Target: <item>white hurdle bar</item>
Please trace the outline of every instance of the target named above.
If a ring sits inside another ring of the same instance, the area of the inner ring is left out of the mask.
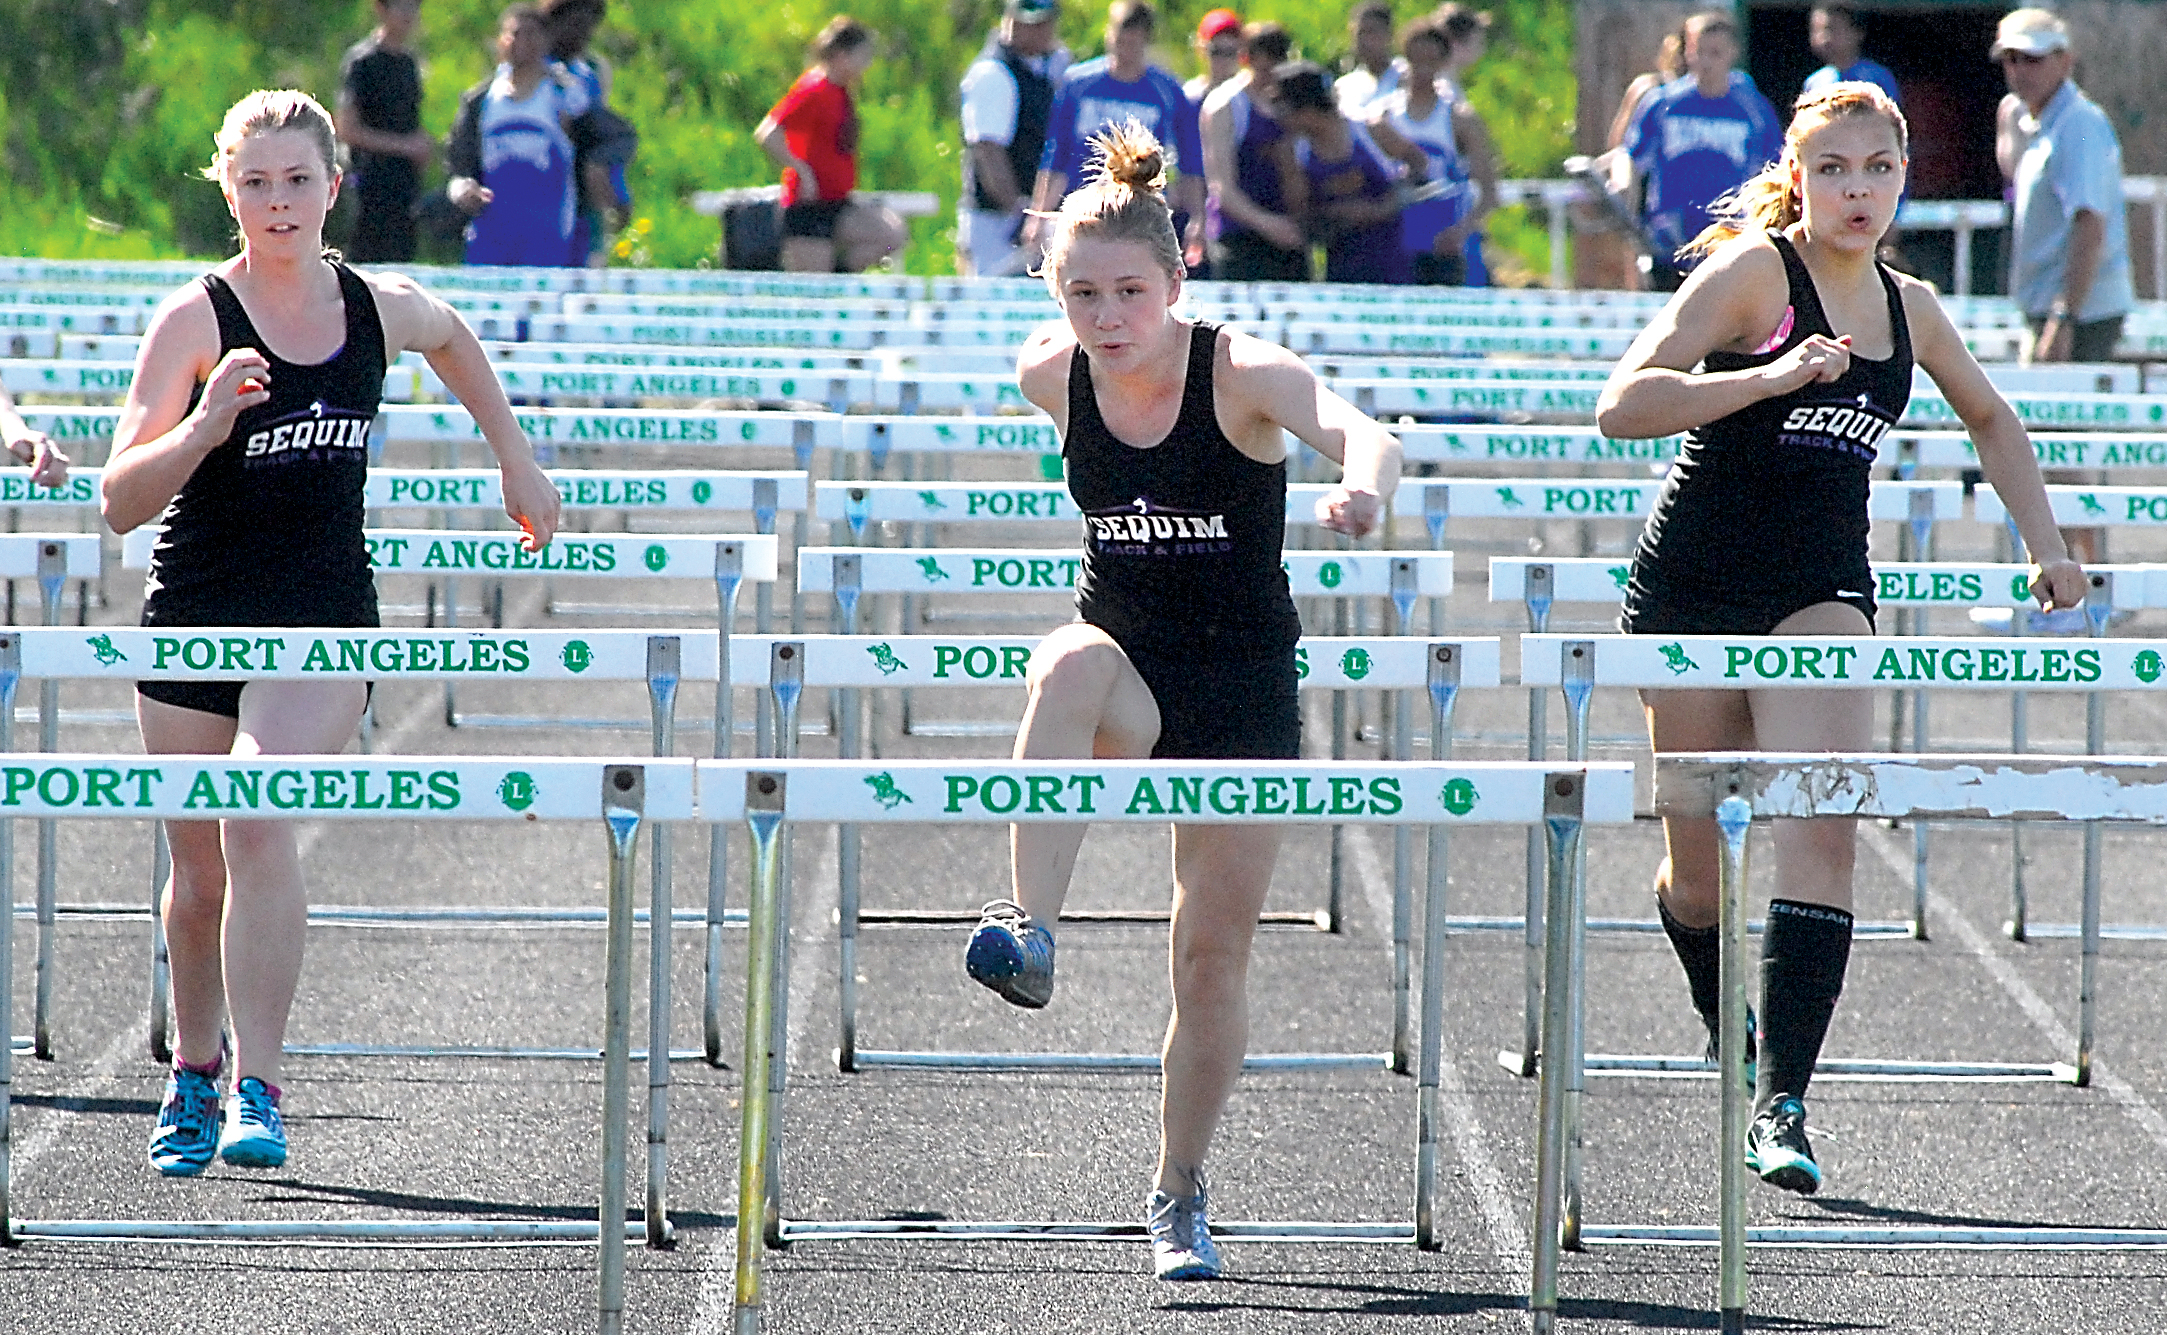
[[[789,1220],[781,1190],[781,1049],[775,1044],[788,994],[779,849],[793,823],[1007,823],[1017,821],[1215,822],[1419,824],[1440,833],[1456,825],[1544,823],[1561,852],[1554,864],[1561,878],[1578,851],[1583,822],[1622,823],[1632,818],[1631,766],[1550,767],[1522,764],[1223,762],[1079,762],[798,762],[768,766],[703,766],[703,790],[741,782],[752,845],[753,888],[740,1155],[735,1330],[757,1331],[764,1299],[764,1248],[814,1240],[940,1238],[1139,1242],[1145,1236],[1139,1222]],[[1223,1240],[1439,1244],[1434,1224],[1443,990],[1440,883],[1433,877],[1424,971],[1414,1219],[1406,1222],[1217,1222],[1213,1234]],[[1177,782],[1200,795],[1194,815],[1166,811]],[[1314,811],[1295,807],[1298,791],[1324,799]]]
[[[422,1246],[454,1242],[510,1244],[595,1240],[599,1245],[597,1316],[602,1335],[622,1332],[627,1235],[661,1246],[670,1232],[659,1207],[642,1220],[628,1219],[626,1206],[634,872],[641,823],[695,820],[696,765],[689,760],[621,764],[582,759],[461,757],[90,755],[0,754],[0,816],[51,819],[205,819],[214,801],[221,813],[241,810],[252,820],[600,821],[608,837],[608,912],[601,1176],[597,1224],[478,1221],[453,1222],[40,1220],[14,1217],[7,1173],[14,1055],[0,1047],[0,1241],[252,1241],[290,1244],[365,1241]],[[12,918],[0,913],[0,1024],[11,1015]],[[14,820],[0,818],[0,883],[11,877]],[[649,1140],[650,1176],[666,1161],[666,1143]],[[721,819],[736,795],[724,790],[708,809]],[[650,1090],[651,1109],[666,1108],[666,1065],[664,1086]]]
[[[1011,637],[845,637],[805,637],[790,658],[776,652],[769,680],[786,734],[793,724],[802,689],[812,686],[843,690],[849,697],[867,687],[976,686],[998,681],[1022,683],[1034,640]],[[1295,650],[1303,689],[1345,689],[1354,685],[1390,691],[1426,691],[1430,701],[1432,760],[1449,758],[1452,714],[1459,690],[1499,685],[1499,642],[1493,639],[1409,638],[1304,638]],[[976,912],[963,909],[864,910],[861,905],[858,827],[839,825],[838,892],[840,1035],[835,1061],[842,1072],[887,1066],[1012,1070],[1156,1067],[1156,1056],[1105,1054],[986,1054],[862,1049],[858,1046],[857,957],[859,927],[864,924],[965,925],[976,923]],[[1403,1073],[1409,1064],[1412,918],[1412,848],[1406,826],[1395,831],[1393,880],[1394,1010],[1391,1047],[1385,1054],[1295,1054],[1251,1059],[1252,1066],[1384,1066]],[[1266,912],[1260,922],[1336,930],[1336,905],[1321,912]],[[1165,911],[1079,911],[1063,912],[1063,921],[1165,922]],[[845,700],[840,758],[858,760],[859,738],[854,701]],[[1410,760],[1412,711],[1402,709],[1391,757]],[[1441,898],[1442,857],[1429,873]]]
[[[2155,826],[2167,823],[2167,763],[2155,758],[1992,756],[1803,756],[1735,753],[1656,757],[1656,814],[1715,818],[1722,834],[1722,896],[1723,1008],[1720,1041],[1725,1070],[1743,1061],[1749,968],[1743,931],[1747,888],[1748,834],[1755,819],[1826,817],[1956,820],[2074,821]],[[1747,1247],[1945,1248],[2055,1251],[2091,1249],[2167,1250],[2167,1230],[2067,1227],[1746,1227],[1744,1149],[1751,1095],[1740,1081],[1721,1081],[1720,1198],[1718,1227],[1583,1226],[1581,1242],[1610,1245],[1716,1245],[1719,1249],[1718,1307],[1723,1331],[1744,1331],[1748,1296]],[[2088,1003],[2093,990],[2093,960],[2088,956],[2082,992]],[[1555,1271],[1553,1251],[1548,1312],[1555,1319]],[[1537,1289],[1545,1283],[1538,1259]]]

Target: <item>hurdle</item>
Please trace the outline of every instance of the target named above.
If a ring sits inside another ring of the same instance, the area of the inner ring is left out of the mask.
[[[1835,816],[1857,818],[2108,822],[2156,826],[2167,822],[2167,763],[2154,758],[2062,758],[2015,755],[1899,757],[1721,753],[1656,757],[1657,814],[1715,818],[1722,836],[1722,1061],[1727,1069],[1743,1060],[1748,967],[1744,937],[1749,832],[1754,820]],[[1582,1242],[1607,1245],[1715,1245],[1719,1250],[1718,1310],[1724,1332],[1744,1331],[1748,1298],[1747,1247],[1992,1248],[2007,1250],[2167,1250],[2167,1230],[2063,1227],[1746,1227],[1744,1145],[1751,1098],[1740,1081],[1722,1084],[1719,1220],[1716,1227],[1582,1226]],[[1538,1332],[1555,1329],[1557,1238],[1538,1231],[1531,1306]],[[1555,1181],[1539,1180],[1538,1217],[1558,1218]],[[1542,1132],[1553,1158],[1568,1147],[1547,1121]],[[2082,992],[2088,1001],[2095,981],[2089,957]],[[2087,918],[2096,921],[2096,901],[2088,901]]]
[[[1545,822],[1561,850],[1558,874],[1565,880],[1563,849],[1577,853],[1582,823],[1624,823],[1632,814],[1631,766],[1621,764],[1563,768],[1517,763],[1230,762],[1199,766],[1171,762],[897,761],[879,765],[845,761],[703,767],[703,792],[741,783],[751,846],[753,950],[766,955],[749,964],[739,1184],[735,1321],[737,1331],[758,1330],[763,1299],[764,1246],[819,1240],[932,1239],[1138,1242],[1145,1235],[1141,1223],[1093,1221],[803,1220],[788,1218],[779,1190],[782,1106],[768,1068],[783,1057],[774,1039],[788,992],[775,955],[787,874],[779,870],[779,847],[791,825],[806,822],[1008,823],[1014,821],[1224,822],[1418,824],[1436,831],[1466,825]],[[1388,1222],[1214,1222],[1214,1237],[1226,1241],[1337,1242],[1437,1246],[1433,1227],[1443,974],[1441,948],[1425,957],[1415,1218]],[[1442,878],[1432,876],[1428,922],[1442,921]],[[1196,793],[1193,810],[1170,816],[1167,798],[1177,791]]]
[[[13,1053],[0,1049],[0,1241],[249,1241],[287,1244],[372,1242],[416,1246],[463,1242],[505,1245],[594,1241],[598,1243],[597,1328],[611,1335],[622,1330],[627,1236],[667,1237],[666,1220],[628,1220],[625,1197],[629,1114],[632,923],[637,836],[642,823],[695,819],[695,761],[651,761],[635,764],[552,758],[285,756],[278,757],[0,754],[0,866],[0,882],[12,873],[14,816],[58,819],[202,819],[212,804],[255,820],[596,821],[608,835],[608,924],[602,1153],[598,1224],[509,1221],[439,1222],[326,1220],[267,1222],[16,1218],[7,1176]],[[12,915],[0,915],[0,1022],[11,1016]],[[722,790],[716,806],[731,807],[734,793]]]
[[[1022,638],[880,637],[838,636],[797,640],[800,666],[777,695],[777,712],[786,717],[795,709],[796,692],[813,685],[851,693],[867,688],[979,686],[992,679],[1021,682],[1034,641]],[[1302,689],[1345,689],[1356,684],[1391,691],[1425,691],[1431,701],[1431,759],[1449,757],[1452,712],[1460,689],[1498,686],[1499,644],[1495,639],[1373,638],[1305,638],[1296,649]],[[967,1069],[1140,1069],[1156,1065],[1156,1056],[1117,1054],[984,1054],[866,1049],[858,1045],[857,954],[860,925],[968,925],[977,922],[976,911],[936,909],[866,910],[862,907],[856,825],[839,824],[838,895],[840,1039],[835,1062],[844,1073],[879,1067],[957,1067]],[[1413,913],[1411,836],[1396,826],[1393,880],[1393,974],[1395,999],[1390,1050],[1383,1053],[1259,1055],[1249,1060],[1254,1068],[1377,1066],[1404,1073],[1410,1063]],[[1165,911],[1077,910],[1062,913],[1065,922],[1166,922]],[[1330,910],[1264,913],[1262,923],[1332,929]],[[845,704],[841,759],[859,759],[855,713]],[[1403,711],[1394,757],[1411,759],[1411,712]],[[1430,875],[1442,877],[1441,859]]]

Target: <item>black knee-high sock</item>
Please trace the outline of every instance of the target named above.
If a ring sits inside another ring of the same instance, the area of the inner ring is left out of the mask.
[[[1720,1012],[1720,934],[1718,925],[1696,928],[1683,926],[1673,916],[1659,894],[1657,904],[1660,920],[1686,973],[1693,1006],[1704,1022],[1713,1032]]]
[[[1853,914],[1832,907],[1775,899],[1770,904],[1763,941],[1762,994],[1759,1022],[1762,1031],[1755,1107],[1762,1112],[1782,1096],[1803,1097],[1822,1046],[1844,980],[1852,938]]]

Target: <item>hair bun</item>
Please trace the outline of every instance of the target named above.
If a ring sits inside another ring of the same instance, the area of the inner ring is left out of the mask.
[[[1136,119],[1131,118],[1108,126],[1090,138],[1093,151],[1090,184],[1119,184],[1138,193],[1162,191],[1166,184],[1164,151],[1152,133]]]

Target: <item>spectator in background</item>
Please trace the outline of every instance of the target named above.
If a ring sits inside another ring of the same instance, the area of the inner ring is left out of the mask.
[[[1809,44],[1813,54],[1827,63],[1807,76],[1802,92],[1811,94],[1839,82],[1853,81],[1873,83],[1887,93],[1892,101],[1901,102],[1895,77],[1887,68],[1861,54],[1865,34],[1858,12],[1848,5],[1822,3],[1812,9],[1809,21]]]
[[[1687,72],[1684,55],[1685,34],[1682,26],[1664,37],[1660,45],[1654,70],[1640,74],[1630,81],[1614,114],[1606,140],[1606,148],[1615,149],[1621,145],[1641,104],[1646,98],[1666,85],[1684,77]]]
[[[1401,243],[1399,184],[1403,176],[1413,184],[1425,181],[1429,158],[1382,119],[1366,124],[1348,117],[1335,99],[1330,75],[1310,62],[1295,62],[1276,71],[1281,124],[1295,137],[1294,156],[1302,174],[1300,215],[1309,235],[1325,244],[1327,282],[1407,283],[1412,267]]]
[[[501,15],[496,46],[500,62],[493,75],[464,94],[447,153],[449,199],[472,219],[466,230],[467,264],[575,267],[585,260],[572,249],[578,203],[572,124],[590,110],[586,90],[549,56],[549,32],[536,4],[511,5]]]
[[[1340,107],[1349,116],[1358,120],[1370,104],[1396,87],[1400,75],[1393,62],[1394,18],[1389,0],[1362,0],[1349,15],[1351,50],[1348,67],[1333,84]]]
[[[855,187],[859,124],[852,95],[875,58],[874,34],[864,24],[845,15],[831,18],[815,39],[812,64],[754,130],[754,139],[782,169],[782,269],[797,272],[863,271],[903,248],[908,234],[900,218],[886,207],[854,203],[849,196]]]
[[[1592,199],[1573,206],[1575,283],[1581,287],[1632,290],[1639,288],[1642,278],[1632,225],[1622,220],[1617,209]],[[1631,194],[1631,163],[1621,146],[1642,103],[1664,86],[1686,75],[1683,26],[1663,37],[1653,70],[1634,77],[1628,84],[1615,111],[1605,141],[1605,152],[1592,161],[1601,183],[1613,197]]]
[[[1410,204],[1401,213],[1401,239],[1411,264],[1411,281],[1418,284],[1459,286],[1467,283],[1466,245],[1478,217],[1474,206],[1481,200],[1459,151],[1457,133],[1471,114],[1450,100],[1451,82],[1444,76],[1451,59],[1452,41],[1435,17],[1425,17],[1410,24],[1400,37],[1406,72],[1398,87],[1374,104],[1382,118],[1403,137],[1422,150],[1427,160],[1427,179],[1446,188],[1444,195]]]
[[[2026,7],[2003,16],[1990,54],[2001,64],[2008,88],[2024,107],[2017,127],[2025,138],[2015,160],[2011,293],[2032,332],[2030,359],[2036,362],[2099,362],[2113,359],[2126,315],[2134,303],[2119,141],[2109,117],[2071,80],[2074,62],[2065,21],[2047,10]],[[2081,563],[2104,559],[2103,529],[2064,529],[2064,543]],[[2034,617],[2033,627],[2049,633],[2074,633],[2083,628],[2081,608],[2076,617],[2053,612]],[[2098,478],[2057,473],[2051,481],[2082,484]]]
[[[1451,2],[1441,5],[1431,16],[1450,44],[1449,60],[1437,90],[1441,99],[1452,108],[1455,148],[1475,188],[1458,223],[1465,286],[1489,286],[1490,278],[1483,254],[1483,222],[1496,207],[1499,199],[1497,155],[1487,126],[1464,92],[1468,71],[1486,52],[1491,15]]]
[[[421,72],[412,50],[421,0],[376,0],[377,28],[349,49],[342,60],[335,128],[352,155],[347,187],[357,196],[358,212],[346,259],[352,263],[408,263],[414,259],[416,246],[415,207],[420,194],[421,176],[434,153],[434,140],[421,129]]]
[[[608,107],[614,74],[605,57],[590,49],[594,33],[606,17],[608,0],[542,0],[541,7],[551,32],[552,55],[586,90],[590,107],[589,123],[595,132],[575,139],[576,165],[581,205],[575,226],[573,252],[591,267],[604,267],[608,256],[608,230],[622,227],[630,220],[631,196],[625,173],[638,138]]]
[[[1001,24],[961,80],[960,120],[965,146],[962,199],[959,206],[959,267],[965,275],[1008,276],[1026,273],[1030,257],[1018,243],[1025,223],[1026,183],[1034,181],[1046,140],[1056,84],[1069,63],[1069,51],[1058,43],[1058,0],[1007,0]]]
[[[1739,50],[1735,22],[1727,13],[1705,12],[1689,18],[1685,26],[1685,57],[1689,74],[1642,100],[1623,143],[1644,193],[1642,212],[1652,245],[1650,284],[1657,291],[1677,291],[1685,276],[1676,253],[1710,224],[1709,205],[1737,188],[1780,155],[1783,130],[1771,105],[1744,74],[1733,68]]]
[[[1241,68],[1243,22],[1237,12],[1226,8],[1217,8],[1207,12],[1200,21],[1196,32],[1195,45],[1205,67],[1204,71],[1184,84],[1184,92],[1193,106],[1199,109],[1209,93],[1237,75]]]
[[[1280,147],[1286,135],[1277,118],[1276,69],[1291,57],[1291,39],[1280,23],[1260,22],[1247,25],[1242,34],[1244,69],[1206,97],[1201,116],[1201,131],[1215,230],[1211,238],[1213,274],[1226,281],[1308,281],[1311,272],[1308,242],[1290,210]]]
[[[1148,62],[1158,16],[1148,0],[1116,0],[1108,12],[1107,55],[1071,67],[1058,87],[1033,195],[1034,213],[1056,212],[1072,184],[1081,182],[1089,140],[1102,129],[1135,119],[1173,153],[1169,164],[1179,172],[1169,193],[1177,234],[1183,238],[1185,261],[1201,261],[1204,217],[1203,156],[1195,110],[1172,74]],[[1041,220],[1035,216],[1026,223],[1025,245],[1035,247]]]

